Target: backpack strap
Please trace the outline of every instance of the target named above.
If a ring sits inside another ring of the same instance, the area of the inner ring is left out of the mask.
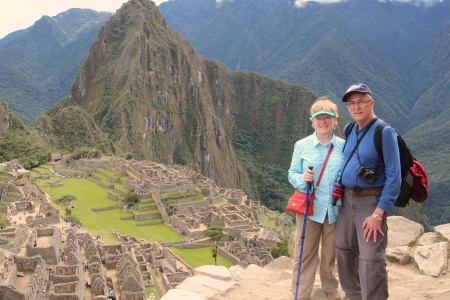
[[[388,123],[383,122],[379,123],[376,128],[374,134],[374,144],[379,157],[379,161],[384,161],[383,153],[382,148],[382,132],[385,126],[386,128],[387,124]]]
[[[369,130],[372,126],[378,119],[379,118],[373,118],[367,126],[366,124],[367,127],[364,132],[361,136],[357,141],[344,166],[341,172],[341,176],[339,178],[339,184],[343,183],[342,182],[342,174],[343,174],[346,167],[354,153],[355,153],[358,146]],[[352,125],[352,129],[353,128],[356,122],[354,120]],[[346,127],[345,132],[347,132],[348,131]],[[348,127],[351,125],[349,124],[347,127]],[[348,137],[347,135],[346,138]]]
[[[345,142],[343,147],[342,152],[343,153],[345,149],[347,143],[348,137],[350,134],[352,130],[356,123],[356,121],[353,121],[348,124],[347,125],[344,130],[344,132]]]

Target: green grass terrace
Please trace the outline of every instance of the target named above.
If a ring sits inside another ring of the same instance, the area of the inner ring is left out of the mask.
[[[132,213],[124,211],[123,209],[118,207],[118,202],[108,197],[108,195],[111,191],[88,179],[80,178],[61,178],[54,176],[50,169],[51,166],[43,166],[33,170],[32,175],[42,190],[48,194],[53,205],[60,210],[61,216],[65,216],[66,210],[66,205],[54,202],[59,198],[66,195],[73,195],[77,198],[71,202],[75,205],[71,210],[71,213],[79,218],[82,226],[95,236],[99,235],[107,244],[114,244],[118,242],[111,232],[114,230],[118,232],[122,235],[129,235],[144,239],[148,241],[155,241],[161,243],[168,243],[172,242],[183,241],[185,238],[164,224],[160,224],[144,226],[137,226],[150,221],[146,220],[137,221],[133,219],[133,213],[139,214],[149,213],[154,211],[144,211],[132,210]],[[51,187],[51,183],[59,179],[59,183],[56,187]],[[126,188],[122,185],[122,189]]]

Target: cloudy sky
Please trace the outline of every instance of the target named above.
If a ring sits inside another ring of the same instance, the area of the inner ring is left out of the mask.
[[[0,0],[0,39],[10,33],[18,30],[27,28],[31,26],[44,15],[50,16],[54,16],[71,8],[87,8],[99,11],[107,11],[114,12],[121,7],[121,5],[128,0]],[[152,0],[158,5],[167,0]]]
[[[54,16],[71,8],[88,8],[100,11],[105,11],[116,12],[126,0],[0,0],[0,39],[14,31],[27,28],[31,26],[44,15],[50,16]],[[418,2],[419,0],[377,0],[381,2],[391,1],[394,2]],[[314,0],[315,2],[329,3],[333,3],[347,0]],[[421,0],[428,5],[444,1],[442,0]],[[153,0],[157,5],[168,0]],[[312,0],[294,0],[297,2],[307,2]],[[225,0],[215,0],[218,2]]]

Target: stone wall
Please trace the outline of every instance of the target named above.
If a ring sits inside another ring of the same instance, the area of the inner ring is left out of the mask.
[[[10,285],[4,286],[6,285],[0,285],[0,300],[12,300],[10,299],[19,300],[34,300],[37,298],[32,298],[32,296],[16,289],[14,286]]]
[[[75,282],[79,280],[79,267],[75,265],[67,265],[65,266],[56,266],[55,270],[51,275],[51,279],[55,284],[66,283]]]
[[[120,197],[118,195],[108,192],[107,196],[112,199],[118,201],[119,201]]]
[[[45,260],[47,264],[51,265],[55,265],[58,263],[59,251],[61,248],[61,233],[59,229],[55,227],[50,228],[45,228],[41,229],[41,228],[34,229],[33,236],[27,244],[26,247],[26,253],[28,257],[39,255]],[[35,239],[40,236],[51,236],[52,238],[51,245],[45,247],[39,246],[41,247],[35,247],[34,244]]]
[[[14,256],[14,262],[16,266],[16,270],[22,272],[28,272],[32,271],[33,273],[32,277],[29,282],[27,288],[24,290],[18,290],[14,287],[10,285],[6,286],[0,284],[0,300],[13,299],[30,300],[43,299],[45,289],[48,281],[48,277],[47,266],[44,260],[40,256],[30,257],[22,257]]]
[[[92,177],[87,178],[99,185],[105,188],[110,190],[114,190],[114,184],[107,183],[103,182],[99,176],[94,174],[92,174]]]
[[[31,227],[37,227],[41,225],[45,225],[56,224],[60,222],[60,214],[59,210],[52,206],[48,203],[42,203],[40,206],[38,217],[34,218],[27,219],[27,224]]]
[[[99,208],[91,208],[90,207],[91,211],[95,212],[99,212],[104,211],[116,209],[120,206],[118,205],[113,205],[115,206],[111,206]]]
[[[148,213],[146,214],[134,214],[134,219],[137,220],[146,220],[157,219],[161,218],[161,214],[159,213]]]
[[[240,259],[229,252],[224,248],[223,247],[219,247],[218,250],[218,252],[236,265],[238,265],[240,263]]]
[[[0,235],[2,236],[9,237],[13,237],[17,235],[18,233],[18,228],[16,227],[6,227],[8,228],[0,229]]]

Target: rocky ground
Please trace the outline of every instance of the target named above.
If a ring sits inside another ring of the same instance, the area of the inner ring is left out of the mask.
[[[294,298],[290,290],[292,271],[290,270],[293,263],[291,259],[286,257],[282,257],[263,268],[251,264],[246,270],[236,266],[227,270],[222,267],[212,266],[207,266],[196,269],[197,275],[186,280],[175,289],[170,290],[161,300],[179,300],[183,299],[196,300],[212,299],[217,300],[234,300],[241,299],[264,300],[285,300]],[[388,266],[390,299],[399,300],[446,300],[450,299],[450,274],[442,275],[438,278],[421,274],[417,267],[410,265],[403,266],[389,261]],[[317,275],[312,295],[312,300],[327,300],[326,296],[320,287],[320,279]],[[342,297],[344,292],[340,290]]]
[[[390,231],[388,253],[389,299],[400,300],[445,300],[450,299],[450,281],[448,251],[450,235],[450,224],[437,226],[437,233],[424,233],[417,229],[421,226],[402,217],[390,217],[388,221]],[[263,268],[255,265],[251,265],[244,269],[238,266],[228,268],[217,266],[205,266],[197,268],[195,276],[187,279],[176,288],[168,291],[161,300],[179,300],[183,299],[196,300],[234,300],[241,299],[264,300],[280,300],[295,299],[290,291],[293,260],[282,256]],[[317,274],[312,295],[312,300],[327,300],[326,295],[321,289],[319,276]],[[447,247],[440,253],[432,247],[446,243]],[[411,253],[411,258],[407,264],[405,259],[400,263],[397,258],[406,256]],[[438,276],[427,275],[423,273],[439,274]],[[440,262],[439,257],[444,258],[445,262]],[[426,263],[420,260],[426,258]],[[402,246],[404,243],[411,246]],[[439,268],[444,265],[444,269]]]

